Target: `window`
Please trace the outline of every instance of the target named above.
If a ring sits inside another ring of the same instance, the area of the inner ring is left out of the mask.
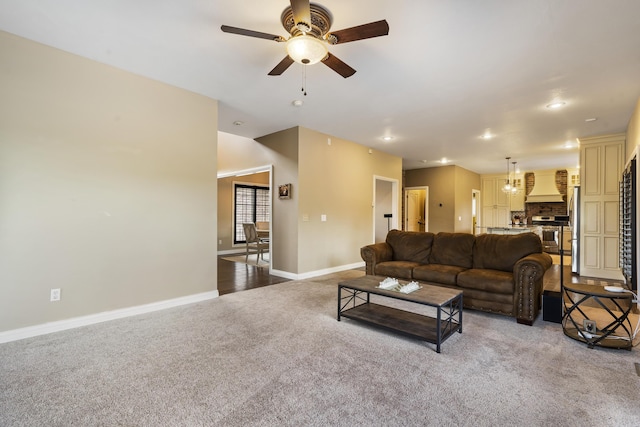
[[[245,237],[242,223],[270,222],[269,212],[270,202],[270,191],[269,187],[256,185],[238,184],[234,183],[234,244],[245,243]]]

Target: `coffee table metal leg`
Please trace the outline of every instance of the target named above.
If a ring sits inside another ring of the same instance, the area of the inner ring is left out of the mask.
[[[348,306],[356,307],[360,303],[366,302],[368,305],[370,302],[370,293],[365,291],[361,291],[350,288],[347,286],[339,285],[338,288],[337,315],[337,320],[340,321],[341,319],[341,312],[346,310]],[[342,299],[342,291],[344,290],[347,295]],[[362,295],[366,293],[366,298]],[[346,302],[342,303],[344,299]]]
[[[437,313],[437,323],[436,327],[437,341],[436,345],[437,347],[437,353],[441,353],[440,349],[442,336],[441,325],[441,314],[442,308],[438,306]]]
[[[462,325],[463,305],[463,294],[460,294],[458,301],[457,299],[459,318],[459,328],[458,332],[461,333],[462,333]]]

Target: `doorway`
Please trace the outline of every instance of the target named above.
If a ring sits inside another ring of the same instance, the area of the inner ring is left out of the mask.
[[[244,242],[244,232],[242,228],[242,222],[264,222],[266,227],[264,233],[270,236],[270,253],[273,253],[273,245],[277,243],[273,231],[273,165],[267,165],[254,168],[230,172],[218,175],[218,213],[217,217],[218,243],[218,255],[231,255],[244,254],[246,250]],[[273,267],[273,256],[269,256],[269,273]]]
[[[479,207],[480,205],[480,198],[481,194],[479,190],[474,189],[472,192],[472,222],[471,227],[472,233],[476,235],[481,233],[478,224],[481,224],[480,211]]]
[[[373,213],[373,233],[374,243],[385,242],[388,231],[392,229],[398,228],[398,180],[378,176],[374,176]]]
[[[405,195],[404,199],[405,203],[404,218],[405,231],[420,231],[424,232],[429,230],[428,219],[428,211],[429,187],[425,186],[426,187],[409,187],[405,188]]]

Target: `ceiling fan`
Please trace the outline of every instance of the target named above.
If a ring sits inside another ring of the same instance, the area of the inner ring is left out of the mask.
[[[287,43],[287,56],[267,74],[272,76],[280,75],[295,62],[306,65],[322,62],[330,68],[345,78],[352,76],[357,71],[329,52],[327,46],[387,35],[389,31],[388,23],[384,20],[369,23],[337,31],[329,32],[332,22],[332,16],[327,9],[317,4],[311,3],[307,0],[290,0],[291,6],[286,8],[283,12],[281,18],[282,26],[291,34],[288,39],[278,35],[271,34],[224,25],[220,26],[223,32]]]

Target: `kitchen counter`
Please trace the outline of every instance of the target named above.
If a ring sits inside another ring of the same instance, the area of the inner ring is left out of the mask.
[[[517,234],[529,232],[534,232],[539,233],[540,229],[540,226],[528,225],[509,225],[511,226],[495,227],[487,227],[487,234]]]

